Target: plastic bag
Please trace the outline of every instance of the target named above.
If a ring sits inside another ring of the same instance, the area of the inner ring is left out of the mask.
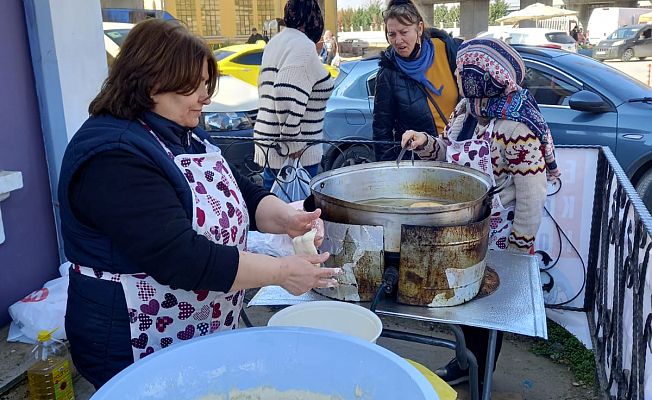
[[[59,270],[66,275],[47,282],[42,288],[33,292],[10,306],[8,311],[12,319],[7,341],[35,344],[39,330],[46,330],[51,331],[57,329],[53,333],[53,338],[60,340],[65,340],[66,336],[64,324],[67,299],[67,294],[69,278],[67,274],[70,263],[65,263]]]
[[[310,194],[310,190],[309,183],[311,178],[309,173],[303,168],[298,158],[294,159],[288,158],[283,166],[281,167],[271,188],[271,192],[280,199],[288,203],[303,200]]]

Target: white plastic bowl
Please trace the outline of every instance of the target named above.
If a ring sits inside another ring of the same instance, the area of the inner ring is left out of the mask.
[[[366,308],[350,303],[334,301],[311,301],[290,306],[274,314],[268,322],[267,326],[285,326],[306,327],[333,331],[357,337],[370,342],[375,343],[382,331],[382,323],[378,316]]]

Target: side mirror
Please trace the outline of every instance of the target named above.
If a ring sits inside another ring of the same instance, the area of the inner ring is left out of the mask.
[[[593,113],[602,113],[612,111],[612,107],[599,95],[591,91],[586,90],[582,90],[575,93],[569,98],[569,104],[570,108],[577,111]]]

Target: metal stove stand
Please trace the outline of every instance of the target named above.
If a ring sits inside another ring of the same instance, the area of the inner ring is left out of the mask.
[[[387,294],[393,292],[398,279],[398,271],[391,266],[386,269],[383,283],[377,291],[373,301],[359,304],[368,307],[378,315],[443,324],[450,328],[456,339],[451,340],[412,333],[384,329],[380,336],[436,346],[445,347],[455,351],[460,367],[469,369],[469,387],[472,400],[480,399],[478,369],[476,357],[467,347],[460,325],[474,326],[490,330],[487,353],[482,400],[490,399],[493,375],[493,361],[495,356],[497,335],[498,331],[510,332],[535,337],[547,338],[546,318],[537,257],[501,252],[488,251],[487,264],[496,270],[500,278],[500,287],[492,294],[457,306],[433,308],[398,304],[395,300],[388,298]],[[331,299],[311,291],[301,296],[294,296],[279,287],[267,287],[261,289],[247,306],[266,305],[289,305],[310,301]],[[245,324],[249,320],[243,312]]]

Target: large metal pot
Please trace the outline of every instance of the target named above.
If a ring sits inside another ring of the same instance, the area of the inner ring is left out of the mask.
[[[337,169],[315,176],[310,183],[314,206],[322,209],[322,216],[324,220],[348,224],[384,226],[384,251],[389,252],[400,252],[401,225],[436,226],[461,225],[481,220],[490,206],[491,197],[505,186],[507,182],[500,187],[493,187],[491,178],[482,172],[466,167],[443,162],[429,161],[402,162],[399,168],[394,161],[355,165]],[[441,201],[444,205],[418,207],[366,204],[364,203],[374,199],[408,199],[416,201]]]

